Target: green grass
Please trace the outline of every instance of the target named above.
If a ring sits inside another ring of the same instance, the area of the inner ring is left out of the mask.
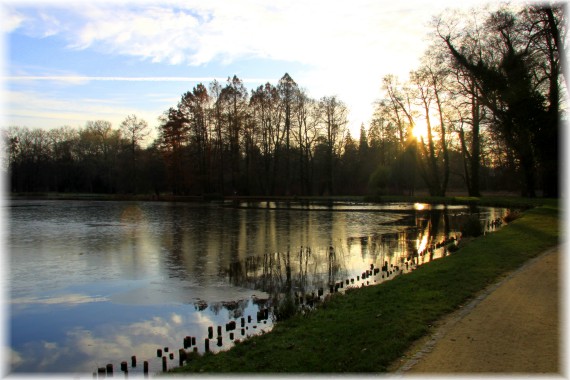
[[[225,373],[345,373],[386,372],[390,364],[397,359],[419,338],[428,333],[433,322],[455,310],[488,285],[496,281],[502,275],[521,266],[526,261],[559,242],[559,216],[557,201],[541,201],[542,206],[525,211],[521,217],[499,231],[477,239],[450,256],[424,265],[413,272],[382,284],[348,291],[346,295],[336,295],[315,311],[306,316],[297,315],[289,320],[276,324],[272,332],[249,339],[236,345],[228,351],[200,356],[194,355],[189,364],[173,371],[177,373],[200,372]],[[522,203],[522,200],[512,200],[509,205]]]
[[[464,196],[442,197],[435,197],[434,196],[392,196],[370,197],[365,197],[364,200],[372,202],[386,203],[397,202],[408,202],[448,204],[460,204],[484,206],[515,208],[526,209],[543,205],[558,206],[558,200],[545,198],[527,198],[508,196],[494,196],[474,197]]]

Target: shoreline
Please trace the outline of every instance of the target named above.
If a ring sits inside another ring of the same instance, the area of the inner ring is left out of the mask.
[[[178,374],[191,372],[236,373],[268,372],[273,373],[392,373],[395,364],[423,337],[429,336],[440,321],[453,312],[466,306],[488,286],[522,267],[530,260],[541,255],[544,251],[559,244],[559,228],[558,205],[549,201],[546,206],[525,212],[521,217],[497,232],[477,239],[445,259],[431,262],[406,275],[385,283],[351,291],[349,296],[334,296],[320,308],[307,316],[296,316],[275,325],[271,333],[245,341],[224,352],[192,357],[186,365],[173,371]]]
[[[362,195],[305,196],[292,195],[288,196],[272,196],[256,195],[250,196],[242,195],[222,196],[218,194],[193,195],[149,194],[111,194],[89,193],[65,193],[49,192],[41,193],[34,192],[30,193],[5,193],[3,198],[7,201],[20,200],[78,200],[88,201],[149,202],[212,203],[235,202],[342,202],[369,203],[395,203],[408,202],[433,204],[479,206],[515,208],[524,210],[543,205],[547,202],[558,201],[557,199],[545,198],[525,198],[508,193],[492,193],[484,194],[480,197],[471,197],[461,193],[448,192],[450,195],[443,197],[420,193],[411,196],[401,195],[372,196]]]

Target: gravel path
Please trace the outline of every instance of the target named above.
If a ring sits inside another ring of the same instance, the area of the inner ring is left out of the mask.
[[[538,374],[562,374],[563,370],[561,359],[561,330],[560,303],[561,289],[559,273],[563,248],[557,247],[547,251],[504,278],[498,283],[489,287],[470,303],[439,322],[434,328],[434,333],[413,347],[408,354],[392,368],[391,372],[399,374],[453,374],[494,373],[511,374],[515,373]]]

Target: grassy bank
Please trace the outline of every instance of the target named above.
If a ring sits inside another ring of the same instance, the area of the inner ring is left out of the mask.
[[[413,272],[377,286],[348,291],[346,295],[336,295],[317,310],[307,316],[297,316],[276,325],[271,333],[249,339],[238,344],[229,351],[192,357],[189,364],[176,370],[177,373],[198,372],[211,372],[215,373],[234,372],[304,373],[313,372],[384,372],[393,361],[399,358],[414,341],[429,332],[431,323],[465,303],[486,286],[494,282],[503,274],[519,267],[526,261],[558,243],[560,228],[557,201],[543,202],[541,206],[525,211],[523,216],[497,232],[478,238],[449,257],[426,264]]]

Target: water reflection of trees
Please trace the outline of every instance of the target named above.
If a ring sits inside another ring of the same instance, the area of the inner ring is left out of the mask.
[[[232,262],[226,272],[231,285],[264,291],[276,298],[283,294],[295,293],[299,295],[311,294],[321,288],[328,289],[330,285],[340,281],[347,282],[352,286],[354,282],[345,280],[353,280],[372,265],[377,268],[386,266],[389,272],[398,270],[402,272],[410,271],[420,265],[449,254],[448,247],[460,238],[459,230],[462,223],[471,213],[480,211],[463,209],[450,210],[446,208],[431,210],[415,210],[398,222],[403,228],[398,232],[372,234],[367,236],[352,237],[328,247],[310,247],[302,246],[290,249],[284,252],[271,252]],[[494,212],[489,214],[480,214],[482,220],[498,214]],[[380,273],[374,280],[381,281],[388,278],[388,272],[385,279]],[[363,267],[355,268],[355,257],[359,259],[356,263],[360,263]]]
[[[390,269],[398,267],[404,271],[412,270],[417,266],[448,254],[446,245],[455,241],[458,236],[462,221],[471,214],[476,213],[483,220],[499,218],[505,210],[450,207],[419,210],[396,211],[403,217],[390,218],[387,222],[379,222],[376,232],[367,225],[359,237],[359,228],[346,229],[344,212],[321,211],[311,212],[298,211],[221,210],[213,208],[181,208],[174,208],[167,222],[170,226],[161,239],[167,253],[163,262],[170,278],[178,278],[204,287],[223,278],[234,286],[268,293],[273,298],[286,294],[311,294],[321,288],[327,289],[340,281],[354,280],[373,265],[377,268],[386,266]],[[385,280],[380,273],[370,282]],[[351,286],[360,286],[355,282],[349,281]]]
[[[329,283],[335,283],[342,266],[337,259],[336,250],[332,246],[327,249],[315,250],[310,247],[302,247],[284,252],[272,252],[259,256],[249,257],[244,260],[232,262],[227,273],[230,283],[235,286],[244,287],[263,291],[269,294],[273,300],[278,299],[280,295],[296,293],[303,295],[307,292],[312,291]]]

